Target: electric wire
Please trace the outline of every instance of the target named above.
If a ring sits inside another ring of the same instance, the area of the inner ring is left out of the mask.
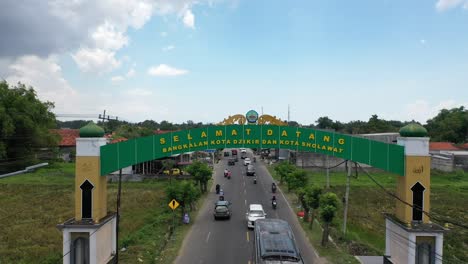
[[[358,163],[359,168],[378,186],[388,195],[396,199],[406,205],[421,211],[423,213],[429,217],[433,219],[438,221],[452,224],[461,228],[468,229],[468,225],[456,222],[446,218],[441,218],[445,216],[443,216],[432,213],[423,210],[420,206],[416,205],[414,205],[402,199],[393,193],[389,191],[382,185],[372,177],[372,175],[359,164]]]

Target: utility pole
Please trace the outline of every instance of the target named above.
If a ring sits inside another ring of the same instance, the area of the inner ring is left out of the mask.
[[[116,248],[115,263],[119,263],[119,249],[118,245],[119,241],[119,232],[120,214],[120,210],[121,192],[121,183],[122,173],[122,169],[120,169],[119,172],[118,192],[117,197],[117,210],[116,229]]]
[[[351,169],[352,163],[351,165],[351,161],[349,165],[348,166],[348,161],[346,162],[347,166],[347,177],[346,186],[345,199],[344,204],[345,202],[344,210],[343,231],[343,235],[345,235],[346,234],[347,222],[348,204],[349,192],[350,183]]]
[[[113,117],[113,116],[106,115],[106,110],[104,110],[102,115],[100,114],[99,113],[98,119],[102,120],[103,125],[104,127],[104,124],[105,120],[110,121],[118,121],[118,117],[117,116]]]
[[[330,187],[329,171],[329,158],[327,154],[326,157],[326,188],[329,189]]]

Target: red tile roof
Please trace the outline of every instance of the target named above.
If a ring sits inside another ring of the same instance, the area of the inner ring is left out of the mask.
[[[129,140],[128,139],[124,137],[119,137],[121,138],[116,138],[111,141],[110,143],[117,143],[125,141]]]
[[[468,143],[466,143],[460,146],[460,147],[464,149],[468,149]]]
[[[461,149],[453,145],[453,143],[447,142],[430,142],[430,144],[429,149],[432,150],[453,150],[451,151],[461,150]]]
[[[163,134],[173,132],[169,130],[161,130],[157,129],[159,130],[154,130],[154,134]]]
[[[59,144],[60,147],[65,147],[76,146],[76,138],[80,137],[79,136],[79,130],[77,129],[51,129],[50,132],[58,134],[61,138],[61,140]]]

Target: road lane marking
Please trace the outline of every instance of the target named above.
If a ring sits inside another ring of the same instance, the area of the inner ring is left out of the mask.
[[[249,242],[249,232],[248,231],[246,232],[247,242]]]
[[[246,194],[246,189],[244,189],[244,194]]]
[[[206,239],[206,242],[207,244],[210,237],[211,232],[209,232]]]

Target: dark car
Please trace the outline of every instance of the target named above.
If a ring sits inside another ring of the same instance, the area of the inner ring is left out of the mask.
[[[214,219],[216,220],[221,218],[230,219],[232,213],[230,209],[230,205],[231,203],[227,201],[218,201],[215,203],[214,214]]]
[[[228,161],[228,165],[231,165],[229,166],[233,165],[232,166],[235,165],[235,159],[234,158],[230,158]]]
[[[229,152],[224,152],[224,156],[226,157],[230,156]]]

